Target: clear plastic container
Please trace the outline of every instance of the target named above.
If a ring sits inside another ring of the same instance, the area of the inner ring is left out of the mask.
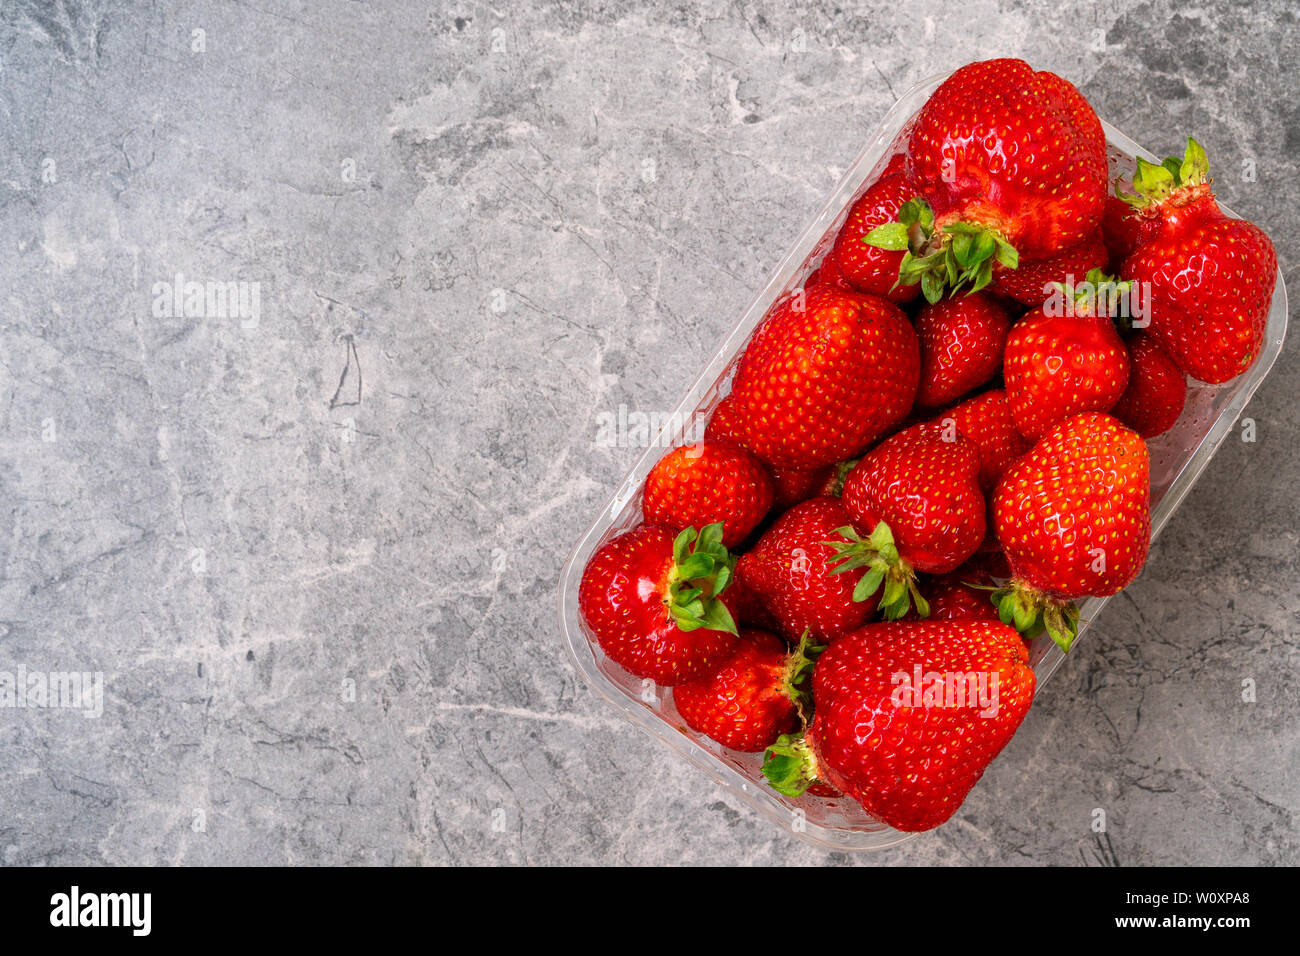
[[[851,799],[786,798],[768,787],[760,772],[761,756],[733,752],[686,727],[673,705],[670,691],[642,681],[608,660],[581,620],[578,608],[579,584],[584,567],[595,550],[612,537],[641,523],[640,496],[646,475],[668,448],[700,437],[700,429],[729,390],[732,374],[749,338],[777,300],[801,287],[828,251],[854,200],[874,181],[891,156],[902,149],[908,124],[945,76],[934,76],[912,88],[893,106],[870,141],[692,385],[665,430],[640,457],[612,499],[578,541],[562,570],[558,594],[560,625],[569,651],[584,680],[628,717],[765,816],[807,841],[836,850],[885,848],[910,837],[871,818]],[[1152,538],[1158,535],[1227,435],[1281,351],[1287,323],[1287,302],[1283,279],[1279,270],[1261,354],[1248,372],[1219,387],[1190,382],[1186,408],[1174,429],[1150,442]],[[1132,172],[1137,155],[1154,162],[1158,159],[1103,121],[1109,147],[1112,177]],[[1045,634],[1030,649],[1039,693],[1066,657]],[[1108,599],[1088,599],[1080,604],[1081,620],[1075,654],[1089,628],[1097,621]]]

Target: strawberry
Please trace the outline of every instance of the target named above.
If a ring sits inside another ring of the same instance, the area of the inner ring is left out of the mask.
[[[720,400],[713,413],[705,430],[704,438],[730,440],[739,444],[740,442],[736,416],[736,405],[729,395]]]
[[[773,488],[772,506],[782,512],[795,504],[822,493],[821,488],[825,485],[835,466],[826,466],[812,471],[781,468],[768,468]],[[705,432],[705,440],[724,439],[740,444],[739,438],[741,431],[738,425],[736,407],[731,395],[722,399],[716,407]]]
[[[828,643],[867,621],[877,607],[877,599],[865,594],[859,602],[853,594],[864,572],[851,570],[842,574],[833,573],[829,564],[836,556],[836,544],[846,544],[839,530],[849,526],[849,516],[840,500],[829,497],[816,497],[795,506],[775,522],[737,563],[737,574],[779,622],[780,633],[793,642],[807,632],[811,640],[819,644]]]
[[[1130,371],[1129,384],[1112,410],[1113,416],[1147,440],[1170,430],[1177,421],[1184,407],[1187,391],[1186,378],[1177,366],[1150,335],[1140,332],[1133,335],[1125,344],[1128,350]]]
[[[736,650],[717,672],[707,678],[675,686],[673,698],[678,711],[688,726],[731,749],[746,752],[760,752],[800,726],[805,705],[806,682],[812,671],[812,654],[822,649],[803,642],[793,653],[780,638],[762,631],[741,630]]]
[[[980,462],[980,488],[987,493],[993,489],[1007,467],[1032,447],[1015,427],[1005,391],[996,388],[971,398],[940,414],[932,423],[940,429],[940,435],[946,434],[947,423],[951,421],[955,433],[973,442],[977,446]]]
[[[1067,652],[1075,634],[1078,613],[1070,602],[1079,597],[1112,595],[1128,585],[1140,571],[1147,557],[1150,535],[1148,450],[1142,438],[1108,415],[1086,411],[1056,424],[1005,474],[996,491],[993,505],[995,530],[1012,572],[1011,587],[995,594],[1003,620],[1029,636],[1043,628]]]
[[[897,222],[876,227],[867,241],[883,249],[905,252],[899,271],[899,282],[919,282],[928,301],[938,301],[946,287],[981,289],[991,282],[995,261],[1005,269],[1017,269],[1020,260],[1047,260],[1089,238],[1100,226],[1107,190],[1108,167],[1105,136],[1098,118],[1076,88],[1053,73],[1036,72],[1021,59],[994,59],[958,68],[932,95],[914,120],[908,140],[906,175],[921,195],[902,206]]]
[[[831,465],[812,471],[775,468],[770,469],[775,489],[774,505],[779,509],[785,510],[801,502],[825,493],[823,490],[834,473],[836,466]]]
[[[773,483],[764,466],[746,450],[728,439],[706,439],[702,442],[670,450],[649,472],[643,494],[643,513],[646,524],[661,525],[677,530],[720,522],[723,526],[722,544],[731,549],[743,541],[768,512],[773,502]]]
[[[996,621],[966,620],[878,623],[863,627],[830,646],[817,662],[813,676],[814,717],[803,737],[784,736],[768,750],[763,772],[775,790],[788,796],[800,796],[812,780],[828,783],[857,801],[869,814],[904,833],[932,829],[951,818],[985,770],[1013,736],[1032,704],[1035,683],[1026,648],[1014,630]]]
[[[1273,244],[1262,230],[1248,222],[1227,217],[1217,204],[1208,177],[1208,160],[1203,148],[1190,138],[1183,160],[1168,159],[1159,167],[1139,159],[1134,179],[1135,196],[1128,197],[1141,214],[1159,219],[1159,231],[1127,257],[1121,269],[1122,277],[1150,287],[1150,333],[1185,374],[1211,384],[1224,383],[1249,368],[1260,352],[1276,280],[1277,258]]]
[[[996,608],[990,598],[994,581],[987,572],[969,562],[955,571],[923,582],[922,589],[930,608],[929,620],[950,620],[975,619],[998,620],[999,616]]]
[[[868,244],[862,240],[877,227],[898,220],[901,206],[916,196],[901,168],[901,163],[898,169],[882,176],[854,203],[825,263],[833,263],[836,272],[850,286],[861,292],[885,297],[902,304],[916,298],[920,291],[920,284],[896,285],[904,252],[891,251]]]
[[[1108,296],[1125,294],[1128,290],[1095,271],[1067,295],[1059,292],[1037,309],[1026,314],[1013,327],[1007,338],[1004,360],[1004,376],[1009,404],[1017,429],[1030,440],[1039,438],[1052,424],[1083,411],[1108,411],[1120,398],[1128,382],[1128,355],[1109,315]]]
[[[585,568],[579,590],[579,611],[608,657],[634,675],[668,686],[702,678],[714,672],[731,653],[738,633],[731,613],[721,595],[730,580],[734,561],[721,543],[722,523],[714,523],[697,532],[691,527],[676,534],[668,528],[643,524],[612,539],[597,550]]]
[[[732,388],[732,425],[740,442],[772,467],[811,471],[853,456],[907,414],[914,397],[919,374],[919,354],[915,332],[903,313],[894,305],[878,297],[857,295],[821,285],[783,300],[753,336],[741,360]]]
[[[847,291],[854,291],[840,271],[832,254],[827,254],[818,267],[809,275],[804,284],[804,290],[811,289],[819,285],[824,285]]]
[[[977,447],[957,434],[948,441],[929,426],[919,425],[895,435],[864,456],[845,481],[842,499],[853,526],[841,533],[850,544],[838,546],[841,571],[868,568],[856,595],[862,597],[885,585],[881,601],[887,618],[898,619],[914,601],[922,617],[929,612],[916,587],[915,571],[938,574],[955,569],[975,552],[986,534],[985,501],[978,484],[980,467]]]
[[[1046,259],[1036,260],[1021,260],[1017,268],[1013,270],[995,266],[992,290],[1015,300],[1023,305],[1033,307],[1041,305],[1051,294],[1050,286],[1054,284],[1073,284],[1093,270],[1105,268],[1108,262],[1108,253],[1099,231],[1082,242]]]
[[[760,597],[749,584],[745,574],[746,567],[743,558],[737,560],[733,576],[726,590],[725,601],[736,622],[741,629],[768,631],[779,631],[780,624],[764,605]]]
[[[925,406],[939,406],[947,404],[988,381],[999,369],[1010,321],[1005,312],[992,298],[981,292],[922,305],[916,320],[916,328],[920,347],[921,369],[916,402]]]
[[[1130,203],[1111,194],[1107,199],[1101,227],[1103,240],[1107,250],[1107,262],[1105,268],[1108,274],[1118,274],[1124,260],[1159,231],[1160,221],[1155,216],[1139,214]]]

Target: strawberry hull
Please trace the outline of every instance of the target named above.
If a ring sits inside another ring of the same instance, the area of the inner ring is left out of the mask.
[[[911,837],[874,820],[851,799],[810,796],[786,798],[770,788],[760,772],[761,755],[734,752],[689,729],[675,708],[669,688],[648,686],[607,658],[579,617],[577,597],[583,567],[603,542],[641,522],[641,496],[646,477],[668,446],[688,443],[728,393],[735,367],[750,337],[780,299],[800,288],[829,252],[852,205],[878,177],[901,146],[910,121],[944,77],[932,77],[905,94],[888,113],[851,168],[713,355],[669,421],[680,427],[646,449],[604,509],[578,541],[562,570],[558,595],[559,622],[570,655],[583,679],[631,722],[650,733],[782,829],[812,843],[837,850],[883,848]],[[1286,329],[1286,293],[1279,272],[1260,355],[1246,373],[1221,386],[1189,381],[1185,410],[1171,430],[1150,441],[1152,538],[1160,532],[1233,426],[1279,354]],[[1155,157],[1103,121],[1108,143],[1111,178],[1131,173],[1136,155],[1155,162]],[[1039,692],[1065,657],[1045,635],[1034,641],[1028,652]],[[1079,639],[1097,622],[1108,598],[1082,601]],[[1088,643],[1077,639],[1071,654],[1088,653]]]

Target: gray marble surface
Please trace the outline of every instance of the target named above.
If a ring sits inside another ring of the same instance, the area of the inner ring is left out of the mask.
[[[1221,197],[1270,231],[1295,290],[1300,200],[1299,14],[1290,3],[1076,2],[789,4],[515,4],[242,0],[164,3],[9,0],[0,8],[0,420],[0,671],[103,673],[103,715],[34,705],[0,710],[0,860],[7,864],[714,863],[791,864],[1263,864],[1299,862],[1297,582],[1297,336],[1249,408],[1258,441],[1228,440],[1164,534],[1141,578],[1108,608],[953,823],[875,855],[830,854],[795,841],[622,719],[576,678],[555,626],[554,590],[563,557],[639,452],[595,442],[600,412],[670,409],[898,94],[921,77],[990,55],[1017,55],[1073,79],[1105,117],[1160,154],[1194,132],[1215,160]],[[247,310],[229,318],[169,297],[178,272],[186,281],[244,283]],[[1101,850],[1089,824],[1105,809],[1109,843]]]

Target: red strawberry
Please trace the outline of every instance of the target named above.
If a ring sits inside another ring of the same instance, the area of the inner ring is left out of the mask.
[[[1020,319],[1008,335],[1004,360],[1004,375],[1009,405],[1017,428],[1026,438],[1037,439],[1054,423],[1083,411],[1109,411],[1121,396],[1128,382],[1128,354],[1103,303],[1106,296],[1126,291],[1095,271],[1068,295],[1058,294]]]
[[[745,629],[779,632],[780,625],[774,616],[767,610],[759,596],[748,583],[745,574],[745,565],[742,558],[737,561],[734,573],[725,593],[725,601],[739,627]]]
[[[915,402],[925,406],[939,406],[947,404],[986,382],[996,374],[1001,364],[1003,347],[1011,323],[1004,310],[990,297],[980,292],[923,305],[916,320],[921,359],[921,372]]]
[[[1005,392],[996,388],[969,399],[939,415],[932,423],[940,428],[940,435],[947,435],[946,423],[952,421],[955,433],[973,442],[978,449],[980,464],[980,488],[987,493],[993,489],[1007,467],[1031,448],[1031,443],[1022,436],[1015,426]]]
[[[673,698],[678,711],[688,726],[729,748],[744,752],[759,752],[774,743],[783,734],[792,732],[801,725],[806,690],[803,686],[813,667],[806,641],[793,653],[781,639],[763,631],[743,630],[735,652],[715,674],[701,680],[679,685],[673,689]]]
[[[1009,469],[998,486],[994,500],[995,530],[1012,572],[1011,588],[997,595],[1004,623],[1014,622],[1022,633],[1032,634],[1043,626],[1065,651],[1073,639],[1078,613],[1069,602],[1079,597],[1112,595],[1128,585],[1142,568],[1148,552],[1150,533],[1149,502],[1149,455],[1143,439],[1108,415],[1087,411],[1052,426],[1032,450]]]
[[[1159,231],[1160,220],[1153,215],[1140,215],[1129,202],[1112,195],[1107,198],[1101,229],[1108,256],[1105,268],[1108,274],[1118,274],[1124,260]]]
[[[1026,649],[1014,630],[994,620],[950,620],[873,624],[856,631],[829,647],[818,661],[813,675],[814,717],[803,738],[782,737],[768,752],[763,772],[777,791],[798,797],[813,779],[827,782],[860,803],[867,812],[901,832],[930,830],[949,819],[1019,727],[1032,703],[1035,684]]]
[[[824,493],[822,490],[835,470],[835,466],[826,466],[815,471],[801,471],[790,469],[770,468],[775,488],[774,506],[780,510],[785,510],[794,505]]]
[[[849,458],[906,415],[914,398],[919,372],[919,353],[914,329],[900,310],[885,300],[819,286],[783,300],[751,339],[742,359],[731,390],[733,427],[740,442],[773,467],[809,471]]]
[[[731,549],[743,541],[768,512],[773,502],[773,484],[764,465],[733,441],[707,438],[702,442],[672,449],[656,464],[647,477],[643,497],[643,513],[646,524],[661,525],[677,530],[719,522],[723,524],[723,544]]]
[[[849,525],[849,516],[839,499],[820,496],[795,506],[766,530],[752,550],[739,560],[737,574],[778,620],[781,633],[792,642],[806,633],[815,643],[826,643],[863,624],[876,610],[877,600],[869,595],[855,602],[853,592],[864,574],[860,571],[834,574],[829,564],[836,556],[836,548],[826,542],[844,542],[839,530]]]
[[[945,287],[981,289],[991,281],[994,262],[1015,270],[1020,260],[1044,260],[1085,241],[1100,226],[1107,190],[1108,166],[1104,131],[1091,107],[1073,85],[1051,73],[1035,71],[1021,59],[996,59],[970,64],[955,71],[930,97],[913,124],[908,143],[907,176],[924,198],[904,204],[897,222],[873,229],[869,242],[891,251],[907,250],[899,271],[902,282],[920,281],[927,300],[938,301]]]
[[[844,535],[852,543],[841,547],[841,570],[869,568],[859,589],[859,597],[884,585],[881,602],[887,616],[895,620],[903,615],[914,600],[923,618],[928,612],[915,586],[915,571],[937,574],[953,570],[974,553],[986,534],[985,501],[979,487],[979,461],[977,447],[957,434],[947,441],[928,426],[920,425],[893,436],[867,454],[846,478],[842,500],[854,526]]]
[[[969,562],[957,571],[925,581],[922,588],[930,608],[929,620],[951,620],[974,619],[999,620],[999,615],[991,599],[993,579],[987,572]],[[984,586],[984,590],[971,585]]]
[[[817,268],[808,277],[804,284],[805,290],[814,288],[819,285],[825,285],[844,290],[853,291],[836,263],[833,253],[828,253]]]
[[[826,261],[834,264],[835,270],[849,285],[861,292],[881,296],[900,303],[911,301],[920,293],[920,286],[915,282],[895,288],[904,252],[882,249],[864,242],[863,238],[879,226],[898,220],[902,205],[917,195],[900,169],[883,175],[854,203]]]
[[[1112,410],[1113,416],[1147,440],[1170,430],[1181,415],[1186,400],[1187,386],[1185,376],[1151,336],[1138,332],[1125,343],[1129,354],[1130,377],[1128,386]]]
[[[1080,244],[1068,248],[1049,258],[1038,260],[1021,260],[1015,270],[995,266],[992,290],[1009,297],[1024,305],[1032,307],[1041,305],[1051,294],[1050,285],[1056,283],[1073,285],[1092,271],[1105,268],[1108,261],[1107,249],[1098,231]]]
[[[1252,223],[1227,217],[1217,205],[1208,177],[1208,161],[1202,147],[1191,139],[1178,173],[1171,171],[1177,160],[1166,160],[1166,166],[1153,166],[1139,159],[1133,201],[1143,213],[1160,219],[1159,231],[1126,259],[1120,274],[1150,289],[1150,333],[1188,376],[1213,384],[1225,382],[1249,368],[1260,352],[1276,280],[1277,264],[1275,248],[1265,233]]]
[[[643,525],[610,540],[597,550],[587,565],[579,589],[579,610],[607,656],[631,673],[667,686],[705,677],[715,671],[731,653],[738,633],[729,609],[720,596],[730,580],[733,562],[721,542],[721,523],[705,526],[697,536],[693,528],[676,535],[668,528]]]
[[[740,443],[739,432],[737,425],[735,404],[730,396],[725,396],[716,406],[705,431],[704,439],[725,439]]]

